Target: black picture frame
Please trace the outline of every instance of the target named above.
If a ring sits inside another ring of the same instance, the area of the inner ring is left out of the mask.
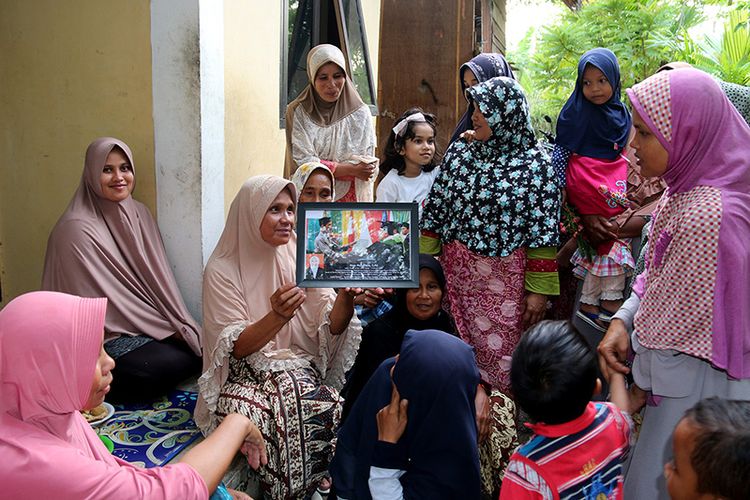
[[[419,286],[419,247],[418,206],[416,202],[406,203],[299,203],[297,217],[297,246],[296,279],[298,286],[312,288],[343,288],[348,287],[371,288],[415,288]],[[329,228],[321,232],[321,222]]]

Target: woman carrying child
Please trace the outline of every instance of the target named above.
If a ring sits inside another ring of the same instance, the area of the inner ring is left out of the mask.
[[[584,53],[578,64],[578,74],[575,88],[558,117],[553,164],[570,203],[581,216],[596,215],[612,218],[623,212],[629,205],[625,193],[629,165],[623,154],[631,127],[631,117],[620,97],[620,72],[616,56],[609,49],[597,48]],[[603,333],[605,324],[622,303],[626,275],[633,269],[634,263],[628,239],[615,239],[592,247],[578,248],[571,261],[577,266],[573,272],[584,280],[577,316]]]
[[[713,396],[750,401],[750,243],[745,235],[750,233],[750,161],[747,154],[750,129],[711,76],[696,69],[679,69],[654,75],[627,91],[633,107],[636,135],[632,142],[643,176],[661,176],[669,187],[654,216],[645,272],[637,279],[631,296],[621,309],[638,309],[633,326],[615,316],[599,348],[605,370],[630,372],[625,363],[631,343],[635,353],[632,370],[636,386],[650,393],[649,405],[643,410],[643,423],[625,480],[625,498],[668,498],[667,487],[659,471],[671,457],[670,434],[685,411],[702,398]]]
[[[423,204],[439,171],[435,158],[436,119],[434,115],[425,112],[418,108],[410,108],[396,122],[388,138],[385,149],[385,159],[379,168],[385,176],[377,187],[377,202],[418,202],[420,217]]]

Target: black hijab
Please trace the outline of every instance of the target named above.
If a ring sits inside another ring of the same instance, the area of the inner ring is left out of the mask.
[[[515,79],[515,76],[510,66],[504,56],[498,53],[484,53],[476,56],[461,66],[459,70],[459,81],[462,93],[465,95],[466,86],[464,83],[464,74],[467,69],[472,71],[476,78],[478,83],[480,83],[495,77],[503,76]],[[473,128],[471,120],[471,115],[474,108],[470,105],[459,120],[449,142],[451,143],[458,139],[463,132]]]
[[[406,332],[410,330],[434,330],[443,331],[455,335],[455,329],[452,319],[447,312],[441,308],[436,315],[426,320],[419,320],[409,313],[406,302],[406,296],[408,289],[398,289],[393,309],[370,323],[363,330],[362,339],[355,362],[342,395],[345,399],[342,419],[346,419],[356,399],[377,367],[386,359],[399,353]],[[430,269],[434,274],[442,291],[445,295],[445,278],[441,265],[432,255],[420,254],[419,259],[419,269]]]

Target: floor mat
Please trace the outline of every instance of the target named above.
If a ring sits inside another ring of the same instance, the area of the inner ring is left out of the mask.
[[[110,438],[114,444],[114,455],[135,465],[149,468],[165,464],[201,435],[192,417],[198,395],[194,392],[175,390],[166,396],[149,404],[123,405],[115,405],[115,412],[111,418],[97,427],[97,432]]]

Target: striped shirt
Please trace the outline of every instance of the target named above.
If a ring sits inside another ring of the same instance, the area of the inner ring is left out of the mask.
[[[596,403],[590,402],[582,415],[570,422],[554,425],[537,424],[528,426],[536,433],[526,444],[518,448],[511,458],[502,483],[500,500],[515,499],[580,499],[584,500],[622,499],[623,463],[629,449],[632,424],[630,417],[610,403]]]

